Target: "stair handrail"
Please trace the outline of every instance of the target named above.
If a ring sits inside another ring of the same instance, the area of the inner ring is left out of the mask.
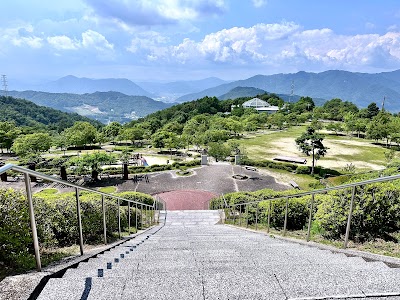
[[[272,201],[286,199],[285,216],[283,232],[283,235],[286,235],[286,231],[288,215],[288,206],[289,202],[292,198],[296,198],[311,195],[311,199],[306,240],[310,241],[311,222],[312,218],[313,208],[315,195],[320,194],[326,193],[330,191],[341,190],[349,188],[352,188],[350,203],[347,222],[344,242],[343,244],[343,248],[347,248],[348,244],[350,229],[352,214],[353,210],[356,187],[363,186],[368,184],[379,183],[400,179],[400,174],[396,174],[398,175],[385,176],[373,179],[366,180],[320,189],[281,196],[275,197],[267,198],[260,200],[253,201],[242,203],[228,204],[223,196],[224,203],[222,204],[225,205],[224,209],[228,209],[232,211],[239,207],[239,227],[240,225],[241,214],[242,208],[240,206],[257,205],[256,216],[256,220],[258,220],[258,206],[260,202],[270,201],[270,208],[268,211],[268,223],[267,232],[269,232],[270,222],[271,209],[271,205]],[[233,220],[234,224],[235,224],[235,219]]]
[[[120,205],[121,201],[124,201],[135,204],[136,210],[139,205],[141,205],[141,215],[144,207],[150,210],[155,208],[155,202],[151,205],[99,191],[85,187],[48,175],[13,164],[6,164],[0,168],[0,175],[8,171],[16,171],[24,174],[25,188],[29,207],[28,208],[33,241],[36,264],[36,267],[38,271],[42,270],[40,255],[40,250],[37,232],[34,210],[30,176],[37,177],[45,180],[59,183],[71,187],[75,188],[76,204],[80,246],[80,254],[84,255],[83,241],[82,223],[80,209],[79,190],[84,190],[101,195],[103,216],[104,238],[104,243],[107,244],[106,231],[106,221],[105,214],[104,197],[108,197],[116,199],[118,204],[118,226],[119,238],[122,238],[121,233],[121,224]],[[137,219],[137,209],[136,211],[136,221]],[[153,219],[150,219],[151,223],[153,223]]]

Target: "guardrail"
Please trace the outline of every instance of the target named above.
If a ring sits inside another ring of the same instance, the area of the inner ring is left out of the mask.
[[[107,234],[106,213],[104,197],[112,198],[116,200],[118,208],[118,212],[117,216],[118,220],[118,235],[120,239],[122,238],[121,229],[121,203],[124,201],[128,203],[128,230],[130,233],[131,222],[130,209],[134,204],[135,209],[136,227],[138,223],[138,216],[137,211],[140,210],[141,228],[143,230],[143,220],[146,220],[146,226],[150,226],[156,223],[155,220],[155,211],[160,210],[165,204],[161,205],[159,199],[154,199],[153,205],[146,204],[99,191],[85,187],[47,175],[19,166],[12,164],[7,164],[7,165],[0,167],[0,175],[8,171],[13,171],[21,173],[24,175],[25,188],[28,202],[28,207],[35,257],[37,270],[41,272],[42,266],[41,268],[40,250],[36,225],[35,215],[33,202],[30,175],[48,181],[60,183],[70,187],[75,188],[76,208],[79,238],[80,254],[84,255],[81,209],[79,195],[79,191],[82,190],[101,195],[103,222],[103,226],[104,244],[107,244]],[[144,213],[147,218],[142,218]],[[150,218],[147,217],[150,210]]]
[[[218,209],[228,210],[229,220],[232,220],[234,225],[236,225],[236,219],[238,219],[238,225],[242,227],[242,211],[244,211],[246,215],[246,227],[249,227],[247,215],[248,216],[249,207],[255,206],[255,229],[258,230],[259,222],[259,203],[269,201],[269,206],[267,220],[267,233],[269,233],[271,226],[271,209],[273,201],[282,200],[286,200],[283,229],[283,235],[285,236],[287,232],[288,213],[289,203],[292,199],[305,196],[311,196],[311,200],[309,204],[309,211],[306,240],[310,242],[310,237],[314,206],[315,199],[316,195],[324,194],[330,191],[344,190],[351,188],[351,194],[346,227],[344,240],[343,244],[343,248],[347,248],[348,244],[355,198],[357,187],[365,186],[365,185],[392,181],[400,178],[400,175],[393,175],[384,177],[347,184],[304,192],[261,200],[254,201],[229,205],[224,196],[220,197],[220,201],[211,208]]]

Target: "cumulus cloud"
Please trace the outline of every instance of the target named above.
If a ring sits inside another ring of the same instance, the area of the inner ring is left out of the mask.
[[[284,65],[294,65],[300,69],[306,69],[311,65],[318,65],[321,69],[332,68],[353,69],[358,67],[383,68],[395,68],[400,67],[400,32],[389,32],[382,35],[376,34],[352,35],[339,35],[328,28],[305,30],[296,23],[287,22],[279,24],[258,24],[249,28],[235,27],[206,35],[201,41],[197,42],[187,38],[177,45],[171,46],[164,46],[159,43],[157,47],[147,47],[147,57],[151,60],[166,61],[185,64],[190,63],[196,64],[209,63],[250,66],[255,65],[275,66]]]
[[[252,0],[253,5],[257,8],[259,8],[267,4],[267,1],[265,0]]]
[[[68,37],[64,35],[60,36],[49,37],[47,38],[47,42],[53,47],[58,50],[77,50],[80,46],[80,45],[78,41],[75,41]]]
[[[86,32],[82,33],[82,46],[85,48],[89,49],[93,48],[99,51],[109,51],[114,49],[114,45],[108,42],[106,38],[101,34],[95,31],[91,30],[87,30]]]
[[[42,48],[43,44],[43,38],[39,35],[35,34],[33,26],[29,24],[25,24],[12,28],[0,29],[0,40],[2,47],[6,47],[10,44],[14,46],[20,47],[24,47],[28,46],[30,48],[37,49]]]
[[[150,1],[146,0],[85,0],[88,5],[92,8],[95,14],[106,19],[111,19],[123,27],[127,25],[161,25],[178,23],[182,21],[192,20],[210,16],[221,15],[225,10],[225,4],[224,0],[154,0]]]

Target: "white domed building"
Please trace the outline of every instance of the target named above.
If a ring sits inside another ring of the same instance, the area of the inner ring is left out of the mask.
[[[278,111],[279,109],[279,107],[277,106],[273,106],[268,103],[265,101],[258,98],[253,98],[243,103],[242,106],[244,108],[253,108],[260,112],[274,113]]]

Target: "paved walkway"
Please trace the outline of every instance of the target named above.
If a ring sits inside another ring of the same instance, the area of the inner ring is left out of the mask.
[[[169,210],[207,210],[209,205],[210,200],[218,196],[210,192],[205,191],[187,190],[182,190],[178,191],[174,191],[157,194],[156,196],[166,202],[166,208]]]
[[[400,270],[391,268],[380,262],[367,262],[358,257],[348,257],[343,254],[334,254],[328,251],[279,240],[261,234],[238,229],[223,225],[215,225],[219,219],[218,211],[168,211],[165,226],[154,228],[144,236],[136,238],[85,263],[81,263],[77,269],[68,270],[62,279],[51,279],[39,297],[40,300],[103,299],[211,299],[334,299],[368,299],[373,296],[378,296],[371,299],[400,299]]]
[[[165,172],[149,174],[149,182],[142,180],[138,182],[131,180],[121,182],[118,186],[118,191],[129,191],[134,190],[152,195],[165,192],[177,190],[198,190],[207,191],[218,195],[238,191],[254,191],[267,188],[278,190],[290,189],[290,186],[277,183],[273,177],[268,175],[262,174],[256,171],[252,171],[228,164],[214,164],[193,169],[195,170],[192,176],[180,176],[176,175],[176,171]],[[231,177],[235,174],[244,174],[250,178],[246,180],[238,180]]]

